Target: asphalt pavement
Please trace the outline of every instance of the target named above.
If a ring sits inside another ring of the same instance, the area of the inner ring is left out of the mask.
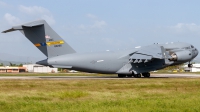
[[[110,76],[0,76],[0,80],[5,79],[21,79],[21,80],[25,79],[23,80],[27,79],[31,80],[32,79],[48,79],[63,80],[81,79],[106,79],[104,80],[109,79],[120,79],[125,80],[140,79],[144,79],[144,77],[138,78],[130,77],[122,78],[118,78],[117,73],[116,75]],[[152,74],[150,78],[200,78],[200,74]]]

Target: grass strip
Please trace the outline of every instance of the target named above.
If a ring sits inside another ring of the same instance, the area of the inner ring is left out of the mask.
[[[33,112],[44,111],[53,112],[57,111],[62,112],[100,112],[104,111],[105,112],[123,112],[138,111],[142,112],[157,111],[166,111],[181,112],[179,111],[198,112],[200,109],[200,78],[172,78],[168,79],[164,78],[158,78],[154,79],[150,78],[151,79],[144,79],[122,80],[114,79],[116,80],[91,80],[87,79],[83,80],[46,80],[42,79],[34,80],[0,80],[0,108],[1,112]]]

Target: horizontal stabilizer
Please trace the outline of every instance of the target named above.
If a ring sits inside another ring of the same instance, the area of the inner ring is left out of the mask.
[[[45,24],[40,21],[38,22],[39,21],[35,21],[33,22],[25,23],[25,24],[17,26],[14,26],[10,29],[4,31],[1,33],[5,33],[14,31],[19,30],[23,30],[22,26],[23,28],[23,26],[26,27],[32,27],[44,25]]]
[[[15,26],[10,29],[4,31],[1,33],[5,33],[14,31],[18,30],[22,30],[22,27],[20,26]]]
[[[5,33],[14,31],[16,30],[12,28],[7,30],[6,30],[1,33]]]

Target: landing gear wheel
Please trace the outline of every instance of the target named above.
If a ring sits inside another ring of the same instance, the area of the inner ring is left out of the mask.
[[[192,64],[188,64],[189,69],[190,68],[194,66]]]
[[[150,73],[148,73],[147,72],[146,77],[150,77]]]
[[[127,77],[132,77],[132,73],[131,75],[127,75]]]
[[[137,74],[137,78],[141,78],[141,74]]]
[[[150,77],[150,73],[143,73],[141,74],[145,77]]]
[[[121,78],[126,77],[126,75],[122,74],[118,74],[118,77]]]
[[[136,78],[141,78],[141,74],[134,74],[133,76]]]

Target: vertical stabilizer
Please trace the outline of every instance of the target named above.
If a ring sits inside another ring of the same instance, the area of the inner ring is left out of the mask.
[[[35,46],[45,55],[48,57],[53,57],[65,54],[68,54],[75,53],[75,50],[68,45],[53,29],[49,26],[45,20],[39,20],[35,21],[27,23],[17,26],[12,27],[12,28],[2,32],[5,33],[17,30],[21,31],[34,45]]]

